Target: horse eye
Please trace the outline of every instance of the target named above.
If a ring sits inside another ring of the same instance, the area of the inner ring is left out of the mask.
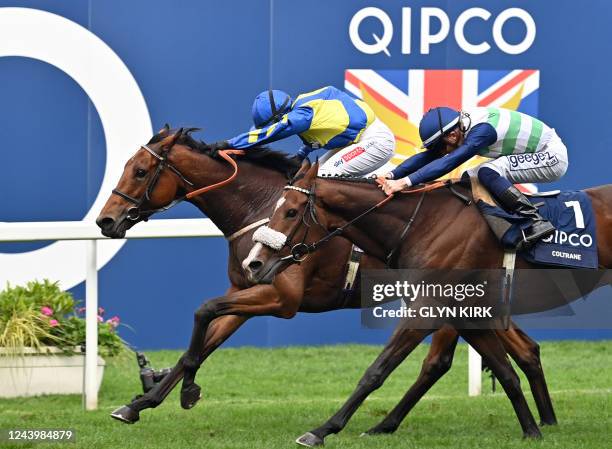
[[[147,172],[145,169],[139,168],[138,168],[135,173],[136,177],[139,178],[143,178],[146,176]]]
[[[286,214],[287,219],[288,218],[292,218],[296,216],[298,211],[295,209],[289,209]]]

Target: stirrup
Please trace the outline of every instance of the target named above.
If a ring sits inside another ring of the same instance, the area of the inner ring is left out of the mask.
[[[548,221],[544,220],[539,222],[549,224],[545,228],[536,233],[527,236],[524,229],[521,229],[522,237],[522,248],[525,249],[531,246],[541,239],[546,237],[550,235],[556,231],[555,227]],[[533,229],[537,222],[529,226],[529,229]]]

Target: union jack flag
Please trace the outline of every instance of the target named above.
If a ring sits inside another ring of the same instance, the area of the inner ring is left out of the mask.
[[[421,142],[418,132],[418,125],[424,113],[431,108],[439,106],[448,106],[459,110],[468,108],[493,106],[516,110],[537,117],[538,105],[539,71],[535,70],[370,70],[347,69],[345,73],[345,87],[346,91],[369,104],[379,118],[394,132],[396,139],[396,153],[390,164],[397,165],[420,150]],[[477,157],[458,168],[445,177],[458,178],[466,169],[483,162],[483,158]]]

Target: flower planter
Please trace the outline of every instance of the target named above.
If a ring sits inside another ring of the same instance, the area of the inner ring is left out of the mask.
[[[31,348],[26,348],[23,355],[13,355],[7,352],[4,348],[0,348],[0,397],[6,398],[15,397],[34,396],[44,394],[79,394],[83,392],[85,354],[75,349],[78,354],[72,355],[65,355],[58,348],[46,347],[39,352]],[[98,390],[100,387],[104,371],[105,361],[98,355],[98,368],[97,372]]]

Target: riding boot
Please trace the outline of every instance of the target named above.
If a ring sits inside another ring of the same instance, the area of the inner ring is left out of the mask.
[[[531,219],[533,224],[524,231],[524,248],[531,246],[539,240],[548,236],[555,232],[555,227],[549,221],[545,219],[539,214],[538,210],[515,186],[511,186],[496,197],[501,206],[509,212],[516,213],[520,215]]]

